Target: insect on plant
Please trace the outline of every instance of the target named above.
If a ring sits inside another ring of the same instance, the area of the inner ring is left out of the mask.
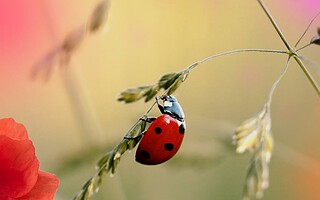
[[[301,50],[311,45],[320,45],[320,29],[317,30],[317,35],[312,38],[309,43],[299,48],[300,42],[315,20],[320,14],[320,12],[313,18],[300,38],[293,47],[289,44],[281,30],[267,8],[261,0],[256,0],[270,21],[286,48],[285,50],[263,49],[237,49],[213,55],[193,63],[182,70],[164,75],[154,84],[132,88],[130,88],[120,93],[118,100],[125,103],[131,103],[142,99],[146,102],[156,99],[145,113],[136,122],[128,131],[119,143],[98,161],[96,173],[85,183],[80,191],[74,198],[75,200],[88,199],[97,192],[107,173],[114,174],[122,156],[126,151],[131,150],[138,145],[136,153],[136,161],[142,164],[153,165],[165,162],[176,154],[182,142],[186,127],[184,114],[182,109],[176,98],[172,96],[192,71],[202,64],[215,58],[240,53],[248,53],[253,52],[257,53],[282,54],[288,57],[282,72],[272,85],[265,103],[257,114],[245,121],[236,129],[232,139],[235,145],[236,153],[241,154],[251,152],[251,159],[248,166],[244,187],[244,199],[249,200],[263,197],[263,193],[269,187],[269,165],[271,160],[274,143],[271,131],[271,106],[273,94],[279,83],[286,73],[288,69],[290,62],[296,62],[316,92],[320,97],[320,88],[313,76],[309,71],[306,65],[314,63],[300,54]],[[162,114],[156,118],[149,117],[149,114],[156,104]],[[159,102],[163,100],[163,105]]]
[[[151,124],[147,131],[138,136],[142,138],[137,149],[136,156],[136,161],[142,164],[153,165],[160,164],[167,161],[175,155],[179,149],[183,139],[186,127],[183,110],[175,97],[166,95],[160,98],[163,100],[163,106],[159,103],[159,99],[155,98],[162,115],[156,118],[150,117],[142,120]],[[124,139],[130,139],[129,137]]]

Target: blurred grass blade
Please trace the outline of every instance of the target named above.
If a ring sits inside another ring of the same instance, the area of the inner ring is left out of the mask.
[[[101,0],[95,7],[95,8],[91,16],[88,21],[87,28],[90,33],[92,33],[98,31],[103,25],[107,20],[109,8],[110,8],[110,0]]]

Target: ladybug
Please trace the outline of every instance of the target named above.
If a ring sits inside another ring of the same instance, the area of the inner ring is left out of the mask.
[[[170,159],[176,154],[180,147],[183,140],[184,135],[186,127],[185,120],[184,121],[185,116],[183,111],[180,105],[175,97],[166,95],[160,98],[163,102],[163,106],[159,103],[159,99],[156,97],[156,102],[160,111],[163,114],[156,118],[150,118],[144,119],[148,122],[151,123],[148,129],[144,133],[140,143],[137,149],[135,157],[136,161],[142,164],[149,165],[155,165],[160,164]]]

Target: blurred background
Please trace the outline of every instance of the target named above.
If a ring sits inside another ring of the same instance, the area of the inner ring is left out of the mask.
[[[112,1],[106,25],[97,33],[86,38],[73,56],[68,67],[54,66],[48,79],[30,77],[35,64],[59,44],[69,33],[87,20],[97,2],[91,1],[36,0],[32,1],[0,0],[0,117],[12,117],[27,127],[30,137],[33,141],[43,170],[57,174],[61,182],[56,196],[57,200],[71,199],[94,173],[96,160],[118,143],[126,132],[145,112],[152,103],[139,102],[131,104],[123,104],[116,101],[118,94],[127,88],[154,83],[165,73],[179,71],[196,61],[217,53],[240,48],[255,48],[286,49],[257,2],[253,0],[247,1],[216,0],[166,1],[153,0],[147,1]],[[231,140],[234,128],[260,110],[265,102],[272,84],[282,71],[287,57],[283,55],[247,53],[218,58],[201,65],[191,72],[187,80],[175,93],[184,109],[188,128],[181,149],[173,159],[159,166],[143,166],[134,161],[134,152],[124,155],[114,177],[107,177],[99,192],[91,199],[148,200],[204,199],[241,200],[245,177],[250,155],[235,155]],[[275,148],[270,167],[270,187],[265,193],[264,200],[283,199],[299,200],[303,199],[316,200],[320,199],[320,161],[319,134],[320,104],[319,97],[297,64],[291,62],[289,70],[274,94],[272,106],[272,130],[275,140]],[[312,18],[320,11],[320,0],[270,0],[265,2],[291,45],[295,44]],[[320,64],[319,46],[311,46],[300,53]],[[320,21],[319,17],[302,40],[301,46],[308,43],[315,34]],[[309,67],[316,78],[320,82],[319,68]],[[159,111],[155,108],[151,115],[159,115]]]

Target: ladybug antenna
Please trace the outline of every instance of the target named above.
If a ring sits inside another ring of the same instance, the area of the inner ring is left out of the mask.
[[[165,95],[159,98],[162,99],[160,100],[171,102],[177,102],[177,100],[174,96],[170,95]]]

